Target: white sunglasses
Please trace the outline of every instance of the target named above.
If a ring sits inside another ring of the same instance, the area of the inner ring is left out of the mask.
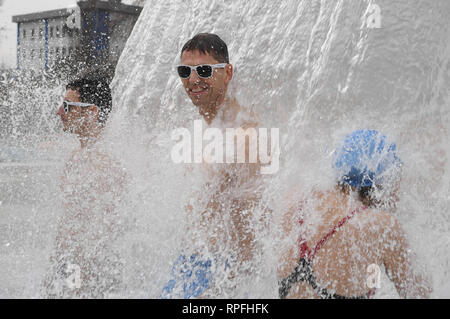
[[[63,107],[64,113],[68,113],[70,109],[70,106],[74,106],[85,107],[95,106],[95,104],[89,103],[74,102],[70,101],[63,101]]]
[[[213,64],[215,65],[208,64],[196,65],[198,66],[181,65],[177,66],[177,70],[179,75],[181,79],[187,79],[191,76],[192,70],[195,70],[197,74],[199,77],[204,79],[211,78],[213,74],[214,69],[222,69],[226,67],[227,63],[223,63],[219,64]]]

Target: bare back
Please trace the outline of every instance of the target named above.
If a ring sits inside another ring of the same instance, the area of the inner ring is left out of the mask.
[[[284,278],[289,275],[296,266],[301,254],[299,243],[306,244],[312,250],[322,241],[311,262],[313,271],[318,285],[338,295],[347,297],[370,296],[372,286],[369,281],[369,277],[375,269],[367,267],[386,267],[389,276],[396,286],[399,293],[404,296],[408,296],[408,291],[414,295],[421,296],[426,296],[427,284],[421,285],[422,279],[415,275],[413,271],[405,237],[394,218],[387,213],[352,205],[341,205],[338,197],[334,191],[328,194],[317,194],[318,205],[312,214],[317,214],[314,218],[317,222],[312,227],[308,220],[308,216],[303,216],[304,220],[300,232],[298,244],[289,248],[283,258],[283,264],[279,269],[279,277]],[[292,298],[318,298],[316,291],[307,282],[299,282],[292,286],[287,297]],[[337,225],[341,225],[331,236],[327,237]],[[348,218],[356,209],[357,213]]]

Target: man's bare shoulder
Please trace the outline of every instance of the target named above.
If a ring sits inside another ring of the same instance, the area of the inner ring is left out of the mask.
[[[98,151],[93,152],[91,156],[94,164],[97,168],[102,169],[106,169],[118,166],[118,161],[114,159],[111,155],[103,151],[96,150]]]
[[[71,151],[69,157],[68,162],[75,162],[80,156],[80,152],[81,154],[82,150],[81,148],[75,148],[75,149]]]

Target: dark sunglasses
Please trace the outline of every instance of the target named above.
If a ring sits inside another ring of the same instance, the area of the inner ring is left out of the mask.
[[[68,113],[70,109],[71,106],[77,106],[84,107],[95,106],[94,104],[88,103],[75,102],[69,101],[63,101],[63,109],[64,113]]]
[[[204,79],[211,78],[213,73],[214,69],[222,69],[226,67],[227,63],[222,63],[220,64],[213,64],[215,65],[206,64],[194,66],[185,65],[181,65],[177,67],[178,75],[179,73],[180,78],[184,79],[188,79],[190,77],[192,70],[195,70],[197,74],[199,77]]]

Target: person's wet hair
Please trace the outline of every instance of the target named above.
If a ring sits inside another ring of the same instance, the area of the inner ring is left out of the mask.
[[[215,34],[207,33],[200,33],[196,35],[185,44],[182,49],[181,54],[186,51],[192,51],[197,50],[204,54],[209,54],[220,63],[229,63],[229,58],[228,49],[226,44],[220,37]]]
[[[358,192],[358,196],[360,201],[366,204],[366,206],[372,207],[376,206],[376,203],[372,196],[373,191],[374,191],[372,186],[368,187],[361,187],[357,190]]]
[[[99,109],[99,122],[103,125],[105,124],[110,112],[112,108],[112,97],[111,90],[107,82],[101,79],[93,79],[82,77],[84,78],[79,78],[72,81],[67,84],[66,89],[70,89],[78,91],[80,96],[80,101],[83,103],[92,103],[96,105]]]
[[[344,183],[339,183],[338,185],[341,189],[341,191],[347,194],[351,192],[356,192],[359,201],[363,203],[366,207],[374,208],[379,206],[383,203],[373,195],[378,190],[382,190],[383,186],[379,185],[373,186],[353,187],[348,184]]]

